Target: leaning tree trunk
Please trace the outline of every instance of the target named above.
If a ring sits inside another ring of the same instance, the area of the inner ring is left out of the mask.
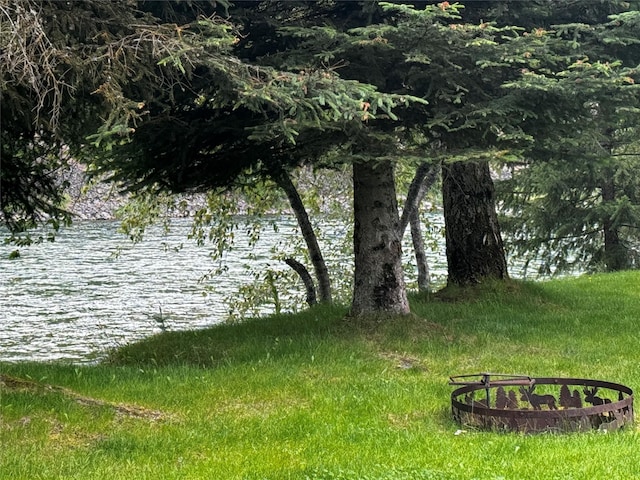
[[[404,209],[400,218],[399,232],[401,239],[403,236],[408,223],[409,223],[415,255],[417,271],[418,271],[418,287],[419,291],[430,291],[430,280],[429,267],[424,245],[424,239],[422,233],[419,212],[419,206],[428,191],[434,184],[438,174],[439,166],[428,163],[423,163],[417,169],[408,191]]]
[[[313,306],[317,303],[316,292],[315,286],[312,278],[307,269],[304,265],[292,258],[287,258],[283,261],[289,266],[299,275],[305,286],[306,294],[306,301],[309,306]]]
[[[400,218],[400,224],[399,228],[400,234],[402,237],[413,213],[419,211],[419,206],[426,194],[435,182],[438,174],[438,165],[427,163],[423,163],[417,169],[408,190],[404,209]]]
[[[457,162],[443,165],[443,200],[446,236],[446,251],[448,267],[448,284],[467,285],[481,283],[485,278],[508,279],[506,260],[495,207],[495,190],[487,162]]]
[[[323,303],[331,303],[332,301],[330,276],[313,228],[301,198],[289,175],[283,170],[272,173],[272,177],[278,185],[286,194],[292,209],[297,219],[302,234],[307,246],[318,284],[319,301]],[[308,289],[308,284],[305,282]]]
[[[401,237],[399,233],[399,221],[393,167],[388,161],[354,163],[353,170],[354,198],[354,253],[355,257],[354,288],[351,310],[351,314],[356,316],[366,314],[385,312],[404,314],[410,313],[402,267],[401,254]]]

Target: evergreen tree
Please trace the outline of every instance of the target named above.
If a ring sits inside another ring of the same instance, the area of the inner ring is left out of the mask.
[[[374,86],[353,80],[345,80],[329,69],[314,65],[304,69],[284,70],[282,64],[275,67],[257,61],[253,67],[253,76],[243,90],[234,85],[228,91],[213,81],[206,65],[190,81],[189,88],[174,92],[172,99],[154,110],[150,105],[148,119],[138,127],[127,144],[113,146],[110,157],[101,159],[101,170],[116,172],[114,179],[133,189],[168,189],[175,192],[189,192],[225,189],[254,178],[273,177],[282,187],[287,170],[305,162],[317,161],[323,153],[341,142],[345,151],[352,151],[364,157],[364,152],[373,148],[384,155],[389,149],[380,142],[374,148],[367,132],[369,123],[376,122],[379,116],[392,116],[391,108],[408,101],[410,96],[379,94]],[[391,255],[389,259],[380,259],[375,265],[393,264],[392,268],[376,278],[367,275],[369,288],[383,291],[387,282],[393,293],[365,307],[362,302],[354,302],[354,314],[384,310],[408,312],[398,247],[375,249],[376,255]],[[277,7],[292,16],[311,8],[292,3]],[[252,39],[260,28],[249,22],[246,27],[247,37]],[[239,45],[236,51],[244,56],[244,63],[252,60],[244,45]],[[376,236],[376,232],[368,232],[361,236],[363,244]],[[387,231],[398,237],[397,220]],[[360,296],[357,291],[353,298],[373,298],[370,291]],[[378,185],[393,187],[393,176],[389,180]],[[393,216],[398,217],[397,206],[392,203]],[[364,201],[373,202],[375,198],[365,194]],[[389,278],[388,271],[394,272],[397,278]],[[325,289],[324,299],[331,298]]]
[[[519,32],[513,27],[498,27],[487,22],[469,23],[461,6],[443,2],[436,5],[421,4],[420,8],[403,5],[383,4],[388,18],[386,22],[350,30],[352,51],[369,60],[359,63],[361,71],[373,71],[373,79],[384,79],[384,87],[417,95],[427,101],[429,105],[404,112],[401,120],[407,130],[420,130],[426,139],[421,155],[432,161],[443,161],[443,200],[447,240],[448,282],[456,284],[474,284],[487,277],[506,278],[508,274],[496,212],[493,182],[489,174],[489,160],[499,158],[507,148],[513,148],[521,140],[517,117],[523,113],[517,111],[499,87],[503,82],[518,75],[518,71],[501,61],[511,45],[509,41]],[[356,63],[355,59],[348,57],[350,63]]]
[[[638,266],[640,217],[639,186],[636,174],[640,160],[637,140],[640,109],[637,44],[639,40],[635,29],[640,17],[640,11],[632,10],[611,16],[605,23],[595,23],[602,18],[591,19],[591,24],[560,25],[540,33],[546,44],[546,50],[532,53],[524,65],[525,75],[509,87],[521,90],[525,102],[537,105],[538,116],[525,127],[535,139],[523,162],[513,169],[513,178],[501,186],[506,207],[515,215],[504,219],[512,238],[510,244],[515,253],[539,262],[539,271],[549,273],[579,268],[617,270]]]
[[[0,71],[2,167],[0,171],[0,208],[3,220],[13,235],[24,235],[22,241],[29,242],[28,228],[49,221],[55,230],[61,223],[70,221],[70,215],[64,209],[64,185],[58,183],[59,171],[65,167],[70,152],[79,156],[81,146],[86,143],[86,136],[99,130],[99,135],[125,135],[141,117],[148,100],[143,85],[153,83],[163,86],[165,91],[181,83],[181,78],[196,57],[204,57],[228,72],[235,63],[224,51],[235,39],[229,24],[218,18],[204,19],[197,29],[208,38],[207,49],[188,41],[194,31],[183,34],[178,25],[144,10],[145,4],[130,0],[66,2],[21,0],[1,0],[0,5]],[[196,14],[213,12],[213,2],[201,2]],[[172,11],[174,4],[166,3],[165,13]]]

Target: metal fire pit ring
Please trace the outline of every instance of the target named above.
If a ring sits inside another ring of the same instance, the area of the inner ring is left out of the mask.
[[[450,385],[461,386],[451,393],[451,405],[453,418],[461,425],[486,429],[532,433],[541,432],[564,432],[587,431],[596,429],[608,431],[615,430],[633,422],[633,390],[623,385],[605,381],[589,379],[548,377],[534,378],[527,376],[486,373],[450,377]]]

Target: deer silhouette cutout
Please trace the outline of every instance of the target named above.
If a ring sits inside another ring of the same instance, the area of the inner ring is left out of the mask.
[[[520,387],[519,389],[521,393],[521,401],[527,401],[530,403],[534,410],[542,410],[542,405],[546,405],[550,410],[557,410],[556,401],[555,396],[548,394],[540,395],[533,393],[536,385],[533,385],[527,389]]]
[[[611,399],[603,398],[596,396],[597,390],[598,392],[598,387],[593,387],[591,390],[584,386],[583,391],[585,395],[585,401],[592,404],[594,406],[598,405],[602,405],[611,403]]]

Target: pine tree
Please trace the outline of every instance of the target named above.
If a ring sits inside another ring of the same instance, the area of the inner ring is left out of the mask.
[[[563,384],[560,390],[560,395],[559,402],[561,406],[565,408],[569,408],[573,406],[573,398],[571,393],[567,385]]]
[[[505,387],[499,386],[496,392],[496,401],[495,408],[499,409],[503,409],[507,408],[508,402],[508,398],[504,388]]]
[[[64,210],[64,185],[58,181],[60,170],[65,168],[70,153],[81,155],[87,135],[98,132],[101,137],[126,135],[142,117],[149,99],[143,85],[158,84],[169,90],[168,86],[179,84],[196,57],[204,57],[224,69],[237,63],[224,53],[235,37],[229,24],[218,18],[211,18],[201,24],[199,30],[206,31],[209,44],[206,51],[188,42],[191,32],[183,35],[177,24],[142,10],[134,0],[66,2],[21,0],[1,0],[0,5],[0,80],[1,107],[0,138],[2,161],[0,172],[0,207],[2,219],[17,242],[30,242],[28,228],[49,222],[55,231],[59,225],[70,221],[70,214]],[[213,13],[213,2],[201,2],[197,13],[193,10],[191,20],[201,13]],[[173,12],[173,4],[166,3],[165,12]]]
[[[332,70],[316,64],[292,71],[283,64],[261,62],[240,41],[235,50],[241,56],[247,75],[230,85],[210,81],[212,73],[204,63],[199,74],[189,78],[189,88],[173,91],[171,100],[151,109],[147,120],[137,127],[129,143],[113,146],[108,158],[102,158],[101,169],[116,172],[114,179],[123,182],[133,189],[142,190],[155,188],[192,192],[231,188],[236,184],[268,176],[280,181],[288,170],[306,162],[318,161],[324,152],[339,144],[354,157],[374,151],[380,156],[385,156],[390,149],[368,133],[368,123],[376,122],[381,117],[391,117],[393,108],[410,100],[410,95],[380,94],[373,85],[340,77]],[[369,231],[355,237],[357,251],[368,258],[375,254],[381,257],[371,265],[390,265],[391,268],[356,276],[356,284],[368,292],[353,297],[370,301],[354,301],[353,314],[375,311],[409,312],[402,272],[396,218],[380,222],[386,229],[389,243],[384,249],[372,244],[367,254],[362,246],[376,237],[376,233]],[[315,5],[292,3],[275,7],[281,18],[297,18]],[[260,30],[261,22],[271,17],[262,12],[258,17],[248,15],[245,26],[250,37]],[[392,189],[392,194],[382,198],[394,198],[392,170],[363,165],[357,172],[369,167],[392,177],[377,185]],[[357,196],[360,203],[377,201],[367,193]],[[393,202],[386,211],[398,218],[397,205]],[[370,229],[370,223],[356,221],[356,225]],[[367,183],[354,181],[355,189],[359,189]],[[331,299],[326,289],[323,299]],[[365,283],[358,282],[357,278],[367,278]],[[373,208],[365,208],[362,212],[373,212]],[[235,13],[240,19],[243,10]],[[319,275],[320,284],[326,276]],[[361,263],[356,259],[356,271]],[[260,37],[267,45],[268,39]]]
[[[302,54],[299,67],[320,57],[328,61],[345,62],[339,73],[345,77],[371,82],[381,90],[421,96],[429,105],[418,105],[398,112],[403,129],[384,129],[384,123],[374,125],[385,134],[394,136],[405,148],[399,155],[409,156],[408,147],[414,146],[412,154],[428,162],[438,162],[443,159],[445,210],[450,283],[477,283],[486,277],[506,278],[507,270],[494,204],[493,186],[487,160],[496,157],[498,145],[517,138],[513,125],[513,112],[508,104],[497,99],[505,70],[497,61],[505,47],[501,44],[515,33],[514,28],[497,28],[487,23],[467,24],[461,14],[461,6],[444,3],[416,8],[405,5],[382,4],[382,9],[372,9],[371,22],[355,28],[286,28],[286,33],[300,41]],[[421,146],[413,145],[411,139],[417,129],[426,140]],[[486,193],[482,195],[468,195],[474,190]],[[472,199],[467,202],[455,201],[461,197]],[[454,169],[452,161],[459,161]]]
[[[506,217],[504,223],[512,236],[510,242],[513,252],[539,263],[539,272],[550,273],[578,268],[616,270],[637,266],[640,253],[639,237],[640,227],[640,185],[634,172],[640,165],[637,125],[640,120],[640,95],[637,46],[638,38],[630,33],[640,18],[640,11],[634,10],[612,16],[604,23],[595,23],[602,18],[590,19],[592,23],[561,25],[543,33],[547,47],[544,54],[532,53],[524,67],[525,75],[512,86],[521,90],[525,102],[538,105],[538,116],[525,127],[535,140],[525,156],[525,161],[513,170],[513,178],[501,187],[505,204],[517,217]]]

